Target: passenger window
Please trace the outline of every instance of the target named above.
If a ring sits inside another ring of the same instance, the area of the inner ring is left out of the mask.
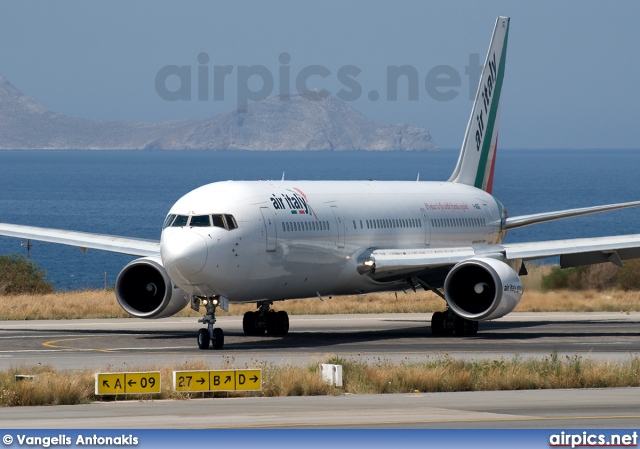
[[[224,220],[222,215],[218,214],[214,215],[212,215],[212,220],[214,228],[215,227],[226,228]]]
[[[177,215],[175,219],[171,225],[171,227],[183,227],[187,225],[188,219],[190,217],[183,215]]]
[[[210,216],[208,215],[202,215],[198,216],[191,216],[189,223],[190,228],[191,227],[207,227],[211,226]]]

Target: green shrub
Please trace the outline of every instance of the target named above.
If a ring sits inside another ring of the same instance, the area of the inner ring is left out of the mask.
[[[0,255],[0,295],[37,294],[53,293],[54,287],[45,279],[46,272],[39,268],[35,263],[28,261],[20,256],[14,254],[12,255]]]
[[[616,279],[615,286],[622,290],[640,290],[640,259],[633,259],[624,262],[623,268],[619,270]]]
[[[556,290],[560,289],[577,290],[604,290],[614,288],[614,287],[622,290],[640,290],[640,259],[634,259],[625,261],[622,268],[610,263],[605,263],[573,268],[561,269],[557,266],[554,266],[549,273],[542,278],[542,290]]]
[[[558,266],[554,266],[551,270],[551,272],[542,278],[542,291],[566,289],[573,290],[579,289],[579,268],[572,268],[562,269]]]

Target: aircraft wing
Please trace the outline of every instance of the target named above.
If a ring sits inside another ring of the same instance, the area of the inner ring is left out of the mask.
[[[361,273],[368,273],[377,279],[392,278],[400,275],[407,276],[418,275],[425,270],[442,267],[450,267],[469,258],[487,256],[504,258],[506,260],[531,260],[559,256],[562,268],[607,262],[621,265],[623,260],[640,258],[640,234],[630,235],[535,242],[446,248],[404,249],[377,249],[361,255],[358,261],[358,268]]]
[[[517,259],[530,260],[556,256],[560,256],[560,264],[562,268],[609,262],[621,266],[623,260],[640,258],[640,234],[629,235],[549,241],[541,242],[521,243],[501,245],[507,259]]]
[[[621,203],[573,209],[551,212],[540,213],[506,218],[503,222],[502,227],[503,230],[509,230],[540,223],[562,219],[572,217],[622,209],[640,206],[640,201]]]
[[[152,240],[130,238],[108,235],[87,233],[83,232],[54,229],[3,223],[0,223],[0,236],[14,237],[67,245],[79,247],[83,252],[87,249],[95,249],[124,254],[136,256],[160,256],[160,242]]]

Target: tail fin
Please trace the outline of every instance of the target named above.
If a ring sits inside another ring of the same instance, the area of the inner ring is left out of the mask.
[[[498,17],[496,23],[480,81],[458,161],[453,173],[449,181],[464,184],[471,185],[491,193],[498,135],[498,126],[500,98],[505,66],[509,24],[510,19],[506,17]]]

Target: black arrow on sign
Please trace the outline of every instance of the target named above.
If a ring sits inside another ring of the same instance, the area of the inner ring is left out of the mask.
[[[250,378],[249,380],[253,381],[254,383],[258,381],[258,378],[255,374],[254,377]]]
[[[231,381],[231,376],[228,375],[226,378],[224,383],[226,384],[227,383]]]
[[[110,388],[110,387],[107,380],[103,380],[103,387]]]
[[[137,384],[137,382],[132,381],[134,380],[130,380],[126,383],[130,386]]]
[[[205,379],[203,378],[200,379],[196,381],[202,385],[205,383]]]

